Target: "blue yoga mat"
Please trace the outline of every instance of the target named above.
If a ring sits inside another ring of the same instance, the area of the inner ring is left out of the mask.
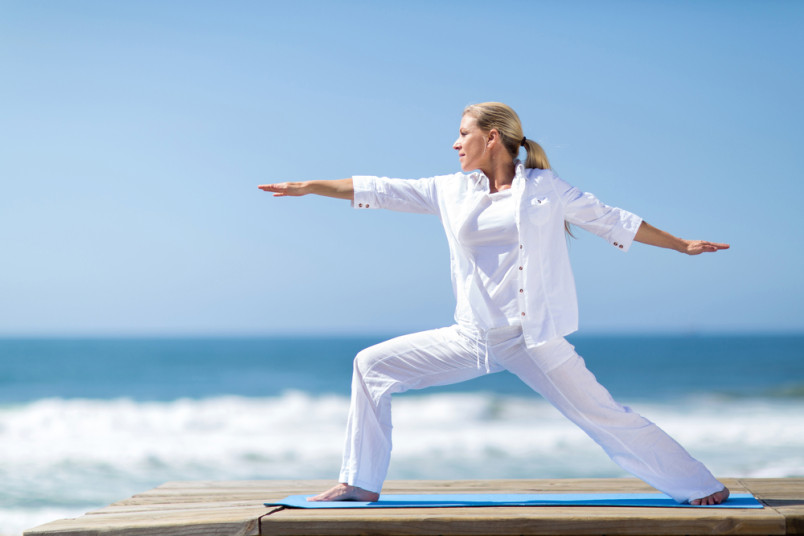
[[[608,506],[698,508],[764,508],[750,493],[733,493],[728,500],[720,505],[700,506],[678,503],[666,495],[659,493],[595,493],[539,494],[392,494],[382,495],[377,502],[344,501],[332,502],[309,502],[305,499],[313,495],[291,495],[279,501],[265,503],[266,506],[283,506],[293,508],[320,509],[335,508],[418,508],[511,506]]]

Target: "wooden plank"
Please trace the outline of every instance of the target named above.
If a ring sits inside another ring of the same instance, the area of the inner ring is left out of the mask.
[[[751,479],[741,479],[740,482],[764,504],[778,512],[786,518],[786,534],[804,534],[804,478],[796,479],[774,479],[768,478],[762,479],[755,478]]]
[[[164,536],[230,536],[252,536],[259,532],[259,517],[267,512],[263,509],[248,508],[250,509],[212,510],[179,510],[133,514],[103,514],[98,512],[93,515],[86,515],[79,518],[56,521],[25,532],[26,535],[94,536],[106,535],[129,536],[159,535]]]
[[[569,513],[564,508],[540,508],[536,509],[514,508],[472,508],[470,512],[455,513],[455,509],[430,509],[419,511],[411,510],[404,513],[393,512],[383,516],[345,515],[328,514],[298,518],[280,518],[273,514],[261,520],[262,534],[303,535],[360,535],[365,534],[398,536],[403,535],[450,535],[457,536],[490,535],[672,535],[727,534],[739,535],[784,534],[784,519],[759,519],[753,514],[747,517],[732,514],[719,515],[710,510],[705,514],[685,515],[676,510],[669,510],[665,513],[647,515],[643,509],[619,507],[615,509],[592,508],[580,509],[576,507]]]
[[[567,507],[527,507],[395,509],[375,510],[300,510],[288,509],[275,512],[261,519],[261,534],[308,535],[378,534],[396,536],[408,534],[465,536],[486,534],[503,535],[587,535],[610,534],[636,535],[641,534],[664,535],[714,534],[757,535],[785,534],[785,518],[773,509],[753,510],[593,507]],[[641,492],[654,490],[636,479],[568,479],[564,480],[525,480],[446,482],[416,482],[412,490],[409,483],[389,482],[383,490],[388,493],[421,492],[482,492],[486,493],[549,492]],[[735,492],[746,492],[746,487],[736,479],[726,479],[725,483]]]
[[[152,535],[175,536],[252,536],[259,533],[259,518],[270,511],[263,505],[266,488],[271,488],[270,482],[262,481],[262,489],[254,483],[232,482],[206,482],[170,483],[87,514],[79,518],[56,521],[35,528],[24,533],[33,536],[137,536]]]
[[[733,492],[750,491],[768,506],[764,510],[696,509],[604,507],[521,507],[347,510],[300,510],[264,507],[263,503],[293,494],[316,493],[330,486],[331,481],[301,481],[171,482],[74,519],[55,521],[27,531],[24,536],[249,536],[278,534],[331,535],[359,534],[426,535],[532,534],[589,535],[605,534],[642,535],[722,534],[749,535],[804,534],[804,479],[724,479]],[[532,493],[637,492],[654,491],[637,479],[561,479],[554,480],[392,481],[383,488],[386,493]]]

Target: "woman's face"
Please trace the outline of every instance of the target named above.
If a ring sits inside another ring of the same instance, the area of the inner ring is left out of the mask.
[[[453,148],[458,151],[462,171],[469,171],[477,169],[482,169],[487,165],[490,154],[487,151],[488,136],[477,125],[476,118],[466,113],[462,118],[459,130],[459,136],[453,145]]]

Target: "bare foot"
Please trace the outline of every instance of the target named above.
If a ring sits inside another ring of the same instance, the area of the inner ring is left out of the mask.
[[[354,486],[349,485],[345,483],[340,483],[321,494],[307,498],[307,501],[352,501],[375,502],[379,499],[379,494]]]
[[[724,487],[723,490],[720,491],[699,499],[691,500],[689,504],[696,505],[715,505],[720,504],[727,500],[730,494],[728,489]]]

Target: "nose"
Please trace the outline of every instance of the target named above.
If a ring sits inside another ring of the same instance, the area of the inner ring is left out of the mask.
[[[460,148],[459,140],[457,138],[456,140],[453,144],[452,148],[456,150],[459,150]]]

